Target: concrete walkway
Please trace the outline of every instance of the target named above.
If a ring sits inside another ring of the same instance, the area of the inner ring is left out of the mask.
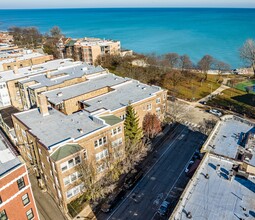
[[[37,183],[37,180],[33,173],[29,172],[29,178],[31,183],[34,196],[40,219],[41,220],[66,220],[66,219],[64,215],[60,210],[58,206],[50,195],[46,192],[42,192]]]

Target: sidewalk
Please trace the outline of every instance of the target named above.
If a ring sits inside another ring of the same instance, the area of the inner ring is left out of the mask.
[[[50,195],[46,192],[42,192],[37,183],[36,177],[32,174],[34,173],[29,172],[29,177],[31,184],[34,196],[40,219],[41,220],[66,220],[65,216],[63,215],[58,206]]]

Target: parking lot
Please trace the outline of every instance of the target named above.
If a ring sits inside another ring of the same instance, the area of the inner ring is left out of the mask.
[[[164,200],[169,201],[170,205],[169,210],[171,210],[174,203],[180,195],[188,181],[188,179],[185,174],[185,169],[192,157],[196,149],[200,148],[206,138],[203,134],[189,130],[188,127],[182,125],[178,125],[175,130],[163,144],[155,154],[153,158],[152,165],[144,175],[143,177],[132,190],[127,192],[125,197],[115,208],[112,212],[107,214],[101,212],[97,217],[97,219],[110,219],[114,220],[121,219],[142,219],[140,220],[149,219],[164,219],[166,216],[161,217],[157,212],[160,206]]]

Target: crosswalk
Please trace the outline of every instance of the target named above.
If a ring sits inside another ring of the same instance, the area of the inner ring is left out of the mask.
[[[189,127],[196,128],[200,128],[201,126],[202,125],[198,125],[198,124],[187,121],[181,121],[181,123]]]

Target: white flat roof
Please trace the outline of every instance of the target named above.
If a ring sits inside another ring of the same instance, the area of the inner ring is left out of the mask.
[[[27,60],[33,58],[44,56],[46,55],[40,53],[34,52],[33,53],[23,54],[17,55],[16,53],[16,57],[13,53],[13,55],[9,54],[11,55],[9,56],[14,56],[14,58],[8,58],[0,61],[0,65],[2,65],[6,63],[12,63],[10,62],[20,61]]]
[[[227,115],[222,117],[215,127],[209,138],[207,142],[204,146],[204,150],[220,155],[230,158],[238,160],[242,160],[246,157],[251,158],[246,162],[255,167],[255,144],[250,143],[255,141],[255,124],[250,121],[236,116],[231,115]],[[243,152],[243,156],[239,155],[240,152]],[[248,133],[250,135],[248,138]]]
[[[251,177],[247,179],[241,177],[235,176],[231,182],[228,178],[229,173],[232,168],[233,163],[224,159],[209,155],[205,160],[191,180],[191,181],[185,190],[173,214],[171,219],[176,220],[189,220],[187,213],[191,214],[193,220],[228,220],[241,219],[250,220],[255,218],[255,177]],[[217,172],[215,168],[219,164],[220,168]],[[204,178],[207,173],[209,175],[209,179]]]
[[[73,59],[57,59],[59,60],[54,60],[43,63],[42,64],[34,65],[31,67],[27,67],[19,68],[15,74],[13,70],[9,70],[0,72],[0,82],[6,82],[12,80],[18,79],[34,75],[42,73],[44,73],[47,71],[52,71],[60,69],[65,67],[70,66],[74,64],[72,60]]]
[[[21,164],[21,162],[5,144],[3,137],[0,134],[0,177],[2,176],[20,164]]]

